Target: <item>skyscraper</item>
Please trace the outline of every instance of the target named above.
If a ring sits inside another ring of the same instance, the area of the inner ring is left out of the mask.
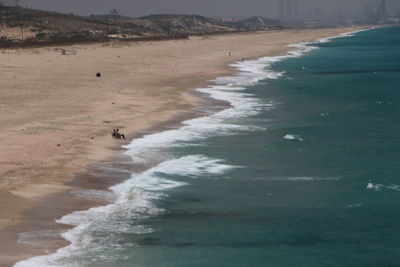
[[[377,15],[376,18],[378,21],[381,20],[385,20],[387,15],[386,10],[386,0],[380,0],[379,4],[378,5],[376,15]]]
[[[386,14],[387,16],[386,9],[386,0],[381,0],[380,6],[379,10],[380,9],[379,15],[380,19],[386,19]]]
[[[298,1],[296,0],[279,0],[279,18],[282,20],[290,21],[296,19],[298,16]]]
[[[286,0],[285,6],[286,16],[285,16],[287,20],[292,20],[293,16],[293,4],[292,0]]]
[[[285,10],[285,0],[279,0],[279,19],[284,20],[285,18],[286,11]]]
[[[293,0],[293,19],[298,19],[299,15],[299,9],[298,0]]]

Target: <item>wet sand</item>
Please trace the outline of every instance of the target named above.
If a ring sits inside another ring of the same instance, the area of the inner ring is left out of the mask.
[[[54,47],[13,50],[1,50],[0,57],[0,93],[2,97],[0,101],[1,124],[0,143],[0,261],[0,266],[8,266],[17,261],[33,256],[52,252],[57,247],[67,245],[64,240],[56,237],[66,226],[54,224],[54,220],[74,210],[83,210],[103,202],[74,196],[71,192],[78,189],[95,189],[102,190],[129,177],[129,160],[121,154],[120,146],[130,141],[112,140],[110,133],[113,128],[120,128],[131,140],[144,134],[175,126],[186,116],[196,116],[196,108],[202,100],[188,92],[202,86],[215,77],[226,75],[234,71],[226,66],[235,61],[282,54],[288,50],[288,44],[313,40],[355,30],[359,28],[336,28],[295,31],[291,30],[198,37],[193,37],[188,40],[177,40],[145,43],[80,45],[65,47],[68,55],[62,55],[59,49]],[[17,239],[20,233],[44,230],[47,239],[22,236],[18,244]],[[100,178],[95,174],[108,164],[120,166]],[[103,73],[100,78],[96,77],[97,72]],[[138,169],[147,166],[133,166]]]

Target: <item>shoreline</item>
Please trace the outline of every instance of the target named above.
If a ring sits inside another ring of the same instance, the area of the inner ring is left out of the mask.
[[[265,54],[274,55],[279,55],[291,49],[287,45],[294,42],[310,41],[321,38],[339,34],[345,32],[349,32],[347,31],[361,28],[357,27],[355,28],[338,28],[332,29],[327,33],[322,33],[321,30],[317,31],[310,31],[316,34],[312,36],[303,37],[299,40],[291,41],[288,43],[279,44],[279,47],[275,47],[274,51],[268,53],[260,51],[253,51],[253,55],[246,55],[246,59],[258,58],[262,56],[269,56]],[[66,179],[62,181],[61,180],[62,186],[58,187],[57,186],[53,187],[50,186],[47,191],[42,194],[34,193],[32,199],[42,199],[43,201],[43,196],[50,196],[55,193],[58,194],[63,194],[67,192],[76,187],[75,185],[69,185],[70,179]],[[177,114],[181,114],[185,113],[190,114],[195,117],[194,108],[199,105],[198,100],[194,99],[191,95],[189,98],[191,102],[189,106],[186,106],[186,109],[181,109],[183,110],[173,112],[169,112],[168,116],[164,116],[160,121],[164,121],[165,126],[165,120],[174,120],[174,117],[176,122],[175,127],[181,120],[175,118],[180,115]],[[224,65],[221,69],[217,69],[219,70],[212,73],[217,75],[205,75],[208,77],[217,77],[225,75],[236,72],[236,69],[228,68],[225,63],[229,62],[233,63],[239,61],[244,57],[239,56],[234,58],[228,56],[226,60],[222,60]],[[146,133],[151,132],[159,132],[163,128],[159,126],[160,122],[159,121],[154,123],[149,127],[142,127],[142,131],[130,131],[129,134],[130,139],[133,139]],[[29,193],[29,189],[22,190],[20,189],[16,191],[12,191],[11,190],[12,194],[24,196]],[[179,91],[179,96],[183,92],[188,92],[186,91],[194,90],[201,81],[197,82],[196,87],[191,85],[191,88],[186,88],[186,90]],[[116,153],[114,149],[113,152],[108,151],[108,153],[102,154],[103,159],[112,156]],[[104,139],[109,139],[104,141],[106,145],[104,146],[108,147],[110,142],[109,143],[110,138],[107,133],[104,137]],[[69,211],[77,210],[75,203],[73,207],[69,207]],[[91,157],[89,161],[93,162],[98,161],[98,157],[94,157],[94,161]],[[90,204],[86,203],[89,207],[97,203],[92,203]],[[53,223],[51,224],[55,224],[53,219],[49,219]],[[170,124],[166,127],[172,127]],[[323,29],[324,32],[328,29]],[[97,152],[95,149],[93,153]],[[50,191],[50,195],[47,193]],[[35,189],[35,186],[32,188]],[[266,35],[269,33],[265,33]],[[169,117],[169,119],[165,118]],[[14,222],[14,226],[16,225]],[[258,55],[256,54],[261,53]]]

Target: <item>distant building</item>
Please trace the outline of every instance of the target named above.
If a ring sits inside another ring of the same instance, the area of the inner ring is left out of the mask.
[[[298,8],[299,10],[298,1],[296,0],[280,0],[279,5],[279,18],[284,21],[290,21],[294,20],[298,18]]]
[[[387,0],[381,0],[378,6],[377,12],[378,18],[378,20],[385,20],[387,18],[386,1]]]
[[[363,5],[362,16],[362,20],[363,22],[374,23],[376,21],[376,17],[377,17],[376,11],[374,7],[366,3]]]
[[[286,9],[285,4],[285,0],[280,0],[279,3],[279,19],[284,20],[286,15],[286,11],[285,11]]]
[[[111,10],[109,14],[110,17],[114,19],[120,18],[121,16],[118,10],[114,8],[114,9]]]
[[[4,6],[13,6],[15,5],[15,1],[11,0],[0,0],[0,4]]]
[[[298,0],[293,0],[293,19],[298,19],[299,17],[299,9]]]
[[[293,16],[293,4],[292,0],[286,0],[285,7],[286,5],[286,9],[285,12],[286,10],[285,18],[288,20],[292,20]]]

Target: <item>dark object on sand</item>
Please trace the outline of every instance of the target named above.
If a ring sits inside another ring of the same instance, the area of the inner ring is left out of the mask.
[[[112,136],[114,139],[126,139],[124,134],[120,133],[119,130],[120,129],[113,129]]]
[[[96,77],[101,77],[101,73],[98,73],[97,72]]]

